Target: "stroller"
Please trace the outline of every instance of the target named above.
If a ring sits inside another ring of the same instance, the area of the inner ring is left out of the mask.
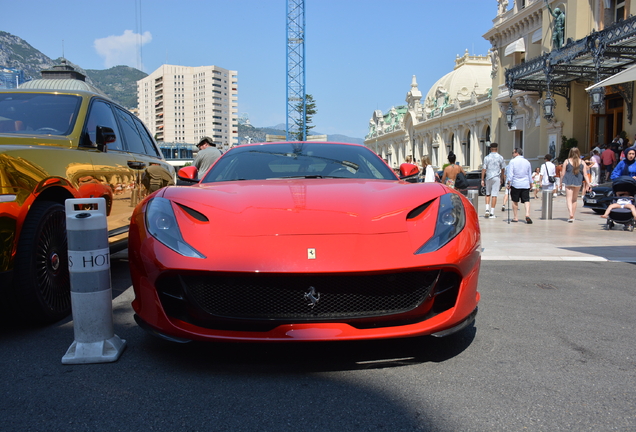
[[[612,203],[621,204],[635,204],[636,186],[636,180],[628,176],[622,176],[614,180],[612,187],[615,198]],[[631,210],[627,208],[618,207],[611,210],[607,217],[606,228],[608,230],[613,228],[615,224],[620,224],[624,226],[624,230],[633,231],[636,224]],[[621,192],[621,196],[617,195]]]

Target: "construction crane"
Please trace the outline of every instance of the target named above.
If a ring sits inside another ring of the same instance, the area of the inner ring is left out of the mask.
[[[287,42],[287,51],[286,66],[287,72],[286,109],[287,113],[286,124],[286,141],[296,141],[302,132],[302,140],[306,141],[306,115],[305,80],[305,25],[304,0],[287,0],[287,18],[286,22]]]

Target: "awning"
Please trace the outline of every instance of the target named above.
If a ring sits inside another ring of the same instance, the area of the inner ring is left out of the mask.
[[[585,89],[589,91],[595,88],[609,86],[629,82],[636,81],[636,64],[630,67],[595,84]]]
[[[615,23],[576,41],[571,41],[561,48],[553,50],[514,66],[505,70],[505,81],[509,88],[513,90],[542,93],[548,91],[548,82],[551,93],[561,96],[566,99],[567,110],[571,109],[571,88],[573,82],[594,82],[598,79],[603,79],[611,77],[636,64],[636,16],[631,16],[623,20]],[[634,92],[626,89],[624,99],[632,100]],[[628,105],[628,120],[631,125],[631,101]],[[594,48],[603,44],[604,49],[598,52]],[[623,80],[628,81],[635,78],[627,78],[623,76]]]
[[[524,38],[521,38],[508,45],[505,50],[505,56],[507,56],[511,55],[516,52],[525,52],[525,45]]]

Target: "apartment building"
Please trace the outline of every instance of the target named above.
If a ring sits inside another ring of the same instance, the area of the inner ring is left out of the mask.
[[[211,136],[221,150],[238,144],[238,72],[214,66],[191,67],[174,65],[163,65],[145,78],[137,82],[139,116],[149,128],[158,142],[182,144],[195,144],[204,136]]]

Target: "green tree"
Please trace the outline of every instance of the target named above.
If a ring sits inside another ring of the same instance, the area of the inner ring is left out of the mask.
[[[578,147],[578,140],[575,138],[569,138],[569,140],[566,136],[562,136],[562,144],[558,158],[559,161],[562,162],[566,159],[568,158],[570,149],[574,147]]]
[[[306,111],[305,116],[305,136],[309,136],[309,131],[315,127],[312,123],[313,116],[317,113],[315,100],[314,100],[312,95],[308,94],[305,97],[305,107]],[[298,103],[296,107],[296,111],[300,114],[300,118],[294,121],[299,131],[296,136],[297,141],[302,141],[303,139],[302,121],[303,107],[303,103]]]

